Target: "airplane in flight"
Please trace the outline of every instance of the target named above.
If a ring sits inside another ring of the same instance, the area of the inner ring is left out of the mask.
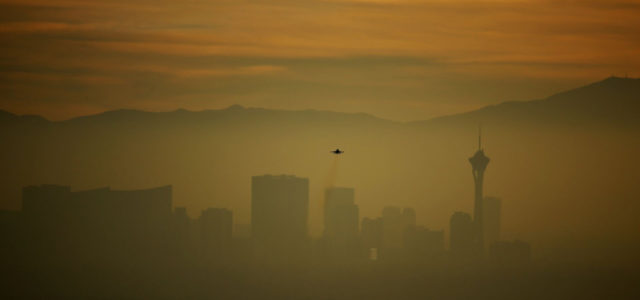
[[[332,151],[331,152],[335,154],[341,154],[345,152],[343,151],[341,151],[338,147],[336,150]]]

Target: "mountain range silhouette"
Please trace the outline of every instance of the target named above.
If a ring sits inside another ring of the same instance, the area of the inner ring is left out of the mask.
[[[419,121],[405,122],[411,125],[426,125],[461,122],[522,121],[522,116],[527,116],[528,121],[537,121],[578,122],[583,121],[592,122],[596,121],[619,125],[637,125],[640,109],[640,79],[631,78],[609,77],[604,80],[553,95],[544,99],[525,101],[512,101],[484,107],[472,111]],[[318,121],[323,122],[362,122],[368,125],[391,123],[404,123],[386,120],[364,113],[347,113],[313,110],[281,110],[258,108],[249,108],[236,104],[224,109],[216,110],[190,111],[182,109],[168,112],[149,112],[127,109],[113,110],[98,114],[78,117],[67,120],[54,122],[37,115],[16,115],[0,109],[0,121],[4,126],[8,123],[17,123],[37,125],[43,125],[47,123],[80,124],[88,124],[104,122],[142,122],[191,120],[192,122],[213,119],[223,120],[241,118],[267,119],[271,118],[295,121],[300,119],[310,122]]]

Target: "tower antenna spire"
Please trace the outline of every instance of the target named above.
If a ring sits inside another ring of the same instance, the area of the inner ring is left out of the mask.
[[[481,150],[482,148],[481,144],[482,130],[481,124],[479,124],[478,127],[478,150]]]

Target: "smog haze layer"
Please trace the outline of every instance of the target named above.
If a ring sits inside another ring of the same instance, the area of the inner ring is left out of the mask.
[[[635,171],[640,166],[636,158],[640,145],[638,137],[640,79],[609,78],[602,81],[541,100],[505,103],[466,113],[417,122],[401,123],[366,115],[309,110],[289,111],[233,106],[222,110],[192,111],[181,110],[157,113],[128,110],[121,110],[56,122],[33,116],[2,115],[2,138],[9,146],[2,149],[3,165],[13,172],[0,184],[3,208],[20,209],[21,187],[46,183],[69,185],[78,190],[109,186],[119,189],[134,189],[170,184],[174,186],[174,206],[185,206],[194,218],[206,207],[227,207],[233,209],[236,223],[249,224],[251,176],[265,174],[292,174],[310,179],[310,233],[317,237],[322,231],[322,198],[329,179],[333,185],[354,187],[362,217],[376,217],[386,205],[409,206],[417,210],[419,223],[434,229],[446,229],[453,211],[473,212],[473,180],[468,159],[477,149],[477,126],[482,123],[484,151],[491,159],[485,175],[485,195],[503,197],[502,232],[503,237],[530,241],[537,248],[533,254],[559,256],[571,260],[601,259],[618,263],[637,258],[638,219],[634,217],[639,205]],[[337,147],[345,150],[338,162],[330,151]]]
[[[180,1],[154,0],[0,0],[0,167],[0,267],[8,276],[0,298],[229,299],[515,299],[594,299],[639,298],[640,236],[640,175],[640,0],[196,0]]]

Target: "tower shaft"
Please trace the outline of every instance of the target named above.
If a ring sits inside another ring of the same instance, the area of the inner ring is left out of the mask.
[[[475,229],[475,235],[476,245],[481,252],[484,248],[483,207],[483,191],[484,173],[490,159],[484,154],[483,150],[479,148],[478,150],[469,160],[472,166],[472,172],[474,180],[475,189],[474,198],[474,210],[473,214],[474,218],[473,221]]]
[[[484,246],[484,242],[483,238],[484,234],[483,221],[483,190],[484,170],[480,171],[474,169],[474,184],[475,188],[474,199],[474,214],[473,212],[474,221],[477,233],[477,237],[476,237],[478,245],[482,250]]]

